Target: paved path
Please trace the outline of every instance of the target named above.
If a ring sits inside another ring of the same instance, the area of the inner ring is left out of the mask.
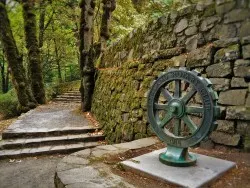
[[[54,175],[57,163],[58,163],[61,158],[62,157],[54,156],[56,157],[49,156],[51,157],[41,157],[37,159],[33,158],[27,158],[23,159],[15,160],[11,163],[10,160],[1,160],[0,163],[0,187],[3,188],[54,188]]]
[[[0,140],[0,158],[15,158],[0,160],[0,188],[54,188],[54,177],[56,166],[61,158],[59,155],[51,156],[43,156],[24,158],[18,158],[24,156],[59,153],[64,153],[77,151],[83,148],[90,148],[100,144],[97,141],[101,139],[100,135],[92,135],[98,127],[94,127],[83,115],[79,110],[81,104],[71,103],[64,104],[60,103],[53,103],[40,106],[19,117],[17,121],[10,125],[3,133],[3,140]]]
[[[88,122],[79,111],[80,105],[74,103],[70,104],[52,103],[51,104],[40,106],[39,107],[35,109],[30,111],[19,118],[16,122],[9,126],[7,130],[18,131],[28,131],[32,129],[34,130],[37,129],[41,130],[42,129],[45,131],[51,129],[55,129],[60,128],[58,129],[69,127],[80,127],[87,126]]]
[[[95,126],[85,118],[80,110],[80,104],[72,103],[52,103],[47,105],[43,105],[36,108],[21,116],[2,133],[2,141],[0,141],[0,159],[32,156],[53,154],[62,153],[60,154],[71,153],[83,149],[97,146],[104,139],[103,135],[98,133],[99,128]]]

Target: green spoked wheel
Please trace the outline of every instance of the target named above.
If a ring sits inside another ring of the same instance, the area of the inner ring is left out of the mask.
[[[195,145],[205,138],[209,133],[213,131],[216,125],[216,118],[219,114],[219,108],[217,104],[218,97],[216,92],[213,91],[211,82],[207,78],[202,78],[198,72],[194,71],[189,71],[184,68],[172,69],[167,72],[162,73],[154,82],[149,93],[147,106],[148,110],[148,119],[152,128],[160,139],[171,147],[184,148]]]

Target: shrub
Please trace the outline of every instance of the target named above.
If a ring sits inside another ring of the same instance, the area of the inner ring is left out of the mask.
[[[19,115],[21,113],[17,110],[18,102],[17,97],[15,92],[14,89],[13,89],[8,92],[9,93],[4,94],[0,94],[0,113],[4,115],[6,117],[11,117]]]

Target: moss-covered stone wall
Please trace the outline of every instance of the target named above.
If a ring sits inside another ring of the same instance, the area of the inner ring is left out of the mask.
[[[206,0],[193,5],[186,6],[177,11],[173,11],[158,19],[136,30],[120,41],[113,44],[104,54],[98,68],[98,73],[92,106],[93,112],[105,131],[107,140],[111,142],[122,142],[153,135],[147,122],[146,109],[146,97],[151,83],[161,72],[173,67],[185,66],[200,71],[204,77],[208,77],[214,85],[214,89],[219,93],[219,102],[222,112],[221,116],[218,121],[219,125],[216,131],[212,133],[211,138],[214,143],[222,144],[230,146],[250,148],[250,89],[249,84],[244,81],[244,76],[250,74],[250,1],[234,0],[220,1]]]

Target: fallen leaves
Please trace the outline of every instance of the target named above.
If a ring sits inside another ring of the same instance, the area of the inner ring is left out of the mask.
[[[88,112],[84,112],[86,113],[83,113],[86,119],[91,122],[94,126],[99,127],[100,124],[99,123],[95,118],[92,113]]]
[[[21,160],[13,159],[9,159],[9,163],[21,163],[23,161]]]

